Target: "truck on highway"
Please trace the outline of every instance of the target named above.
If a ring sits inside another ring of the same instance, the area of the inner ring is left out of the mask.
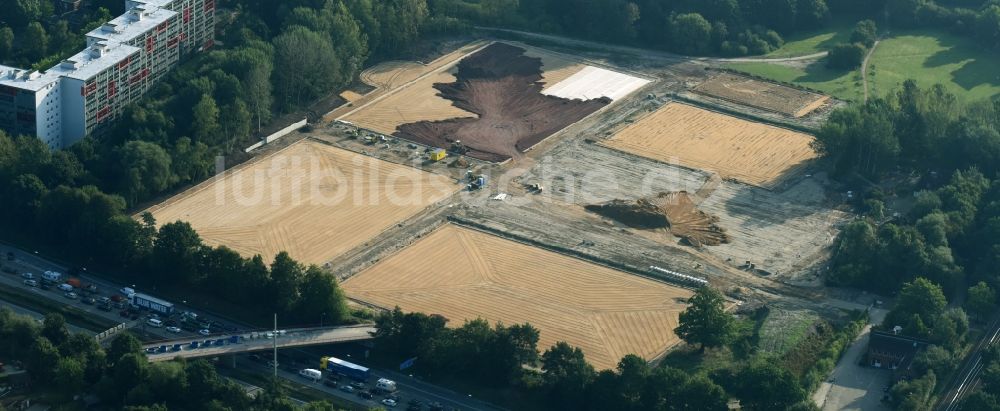
[[[148,309],[155,312],[166,315],[172,314],[174,309],[174,304],[164,300],[141,293],[133,293],[130,299],[131,304],[136,307]]]
[[[340,375],[359,381],[367,381],[370,377],[370,373],[369,368],[358,365],[333,357],[322,357],[321,362],[320,369],[326,370],[335,375]]]
[[[51,284],[59,283],[61,281],[62,275],[61,273],[53,271],[45,271],[42,275],[43,282],[47,282]]]

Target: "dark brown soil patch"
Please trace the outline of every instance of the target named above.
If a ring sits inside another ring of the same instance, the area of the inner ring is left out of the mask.
[[[460,141],[467,150],[466,155],[489,161],[501,161],[516,157],[548,136],[583,118],[610,103],[610,99],[574,100],[542,95],[542,59],[524,56],[525,49],[502,43],[495,43],[464,59],[459,63],[455,82],[434,84],[440,96],[453,102],[454,106],[478,115],[478,118],[465,118],[440,121],[424,121],[400,125],[396,136],[429,145],[450,149],[454,141]]]
[[[585,209],[638,229],[668,229],[671,234],[682,239],[685,243],[697,247],[705,245],[717,245],[729,242],[729,238],[724,229],[717,225],[718,218],[698,209],[687,192],[661,193],[651,199],[640,199],[635,201],[617,200],[598,205],[586,205]]]

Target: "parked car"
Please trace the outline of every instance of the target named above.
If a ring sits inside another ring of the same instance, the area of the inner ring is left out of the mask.
[[[36,280],[30,279],[25,279],[23,282],[24,285],[31,287],[38,287],[38,283]]]
[[[76,293],[72,292],[68,292],[64,294],[64,297],[71,300],[74,300],[78,298],[78,296]]]
[[[396,407],[397,403],[396,401],[388,398],[381,400],[381,402],[382,404],[387,406],[390,407]]]
[[[173,333],[180,333],[181,331],[181,329],[175,326],[169,326],[165,328],[166,330],[167,331]]]

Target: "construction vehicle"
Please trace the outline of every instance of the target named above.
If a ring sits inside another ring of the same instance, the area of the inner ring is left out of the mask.
[[[429,158],[432,161],[440,161],[447,157],[447,151],[443,149],[435,149],[430,153]]]

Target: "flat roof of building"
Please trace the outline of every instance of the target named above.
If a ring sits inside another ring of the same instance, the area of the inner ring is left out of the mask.
[[[45,72],[41,72],[28,69],[23,69],[0,65],[0,85],[8,86],[24,90],[33,91],[37,91],[50,84],[59,80],[60,75],[52,70]]]
[[[153,5],[145,5],[133,8],[127,11],[122,15],[111,20],[100,27],[89,32],[87,36],[102,40],[110,44],[128,42],[140,35],[149,31],[179,13]]]
[[[104,46],[103,50],[99,56],[93,53],[96,48],[102,47],[99,44],[88,48],[54,67],[49,71],[56,71],[61,75],[65,77],[86,81],[102,71],[118,63],[127,58],[131,54],[139,52],[139,48],[122,44],[111,46]],[[75,67],[68,67],[66,63],[75,63]]]

